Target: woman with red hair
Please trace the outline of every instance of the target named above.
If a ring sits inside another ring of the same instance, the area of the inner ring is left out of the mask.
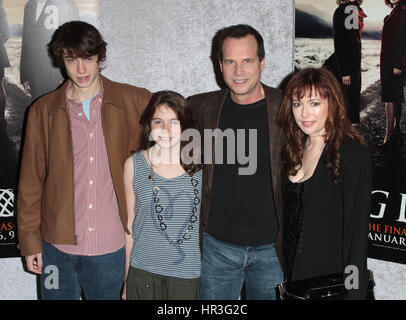
[[[284,174],[283,187],[285,222],[284,247],[287,269],[286,282],[340,273],[344,274],[347,266],[355,266],[359,276],[359,281],[348,293],[347,298],[366,299],[367,275],[367,238],[371,188],[371,159],[366,144],[346,116],[346,108],[341,87],[334,75],[325,68],[316,69],[306,68],[293,75],[286,88],[282,105],[278,115],[278,122],[286,135],[286,144],[282,153]]]

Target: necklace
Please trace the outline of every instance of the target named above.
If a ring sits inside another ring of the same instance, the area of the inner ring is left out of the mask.
[[[198,182],[192,175],[191,177],[191,184],[193,188],[194,196],[192,211],[189,219],[189,223],[186,229],[181,238],[174,240],[170,238],[166,231],[167,226],[163,219],[162,213],[163,209],[162,205],[160,204],[160,200],[158,196],[160,191],[159,187],[155,185],[155,173],[153,169],[152,165],[150,166],[151,174],[148,179],[152,179],[153,185],[153,194],[154,208],[161,230],[170,244],[173,245],[180,245],[184,242],[182,241],[191,239],[191,232],[193,228],[194,223],[198,220],[197,213],[197,205],[201,202],[198,196],[199,192],[197,188]]]

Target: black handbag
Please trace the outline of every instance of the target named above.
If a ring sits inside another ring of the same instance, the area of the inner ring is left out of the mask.
[[[275,288],[277,300],[343,300],[348,293],[345,287],[343,274],[339,273],[340,274],[333,274],[301,280],[282,283]],[[367,300],[375,300],[374,289],[375,284],[372,270],[368,270]]]
[[[276,287],[276,294],[277,300],[342,300],[347,295],[347,291],[344,285],[344,280],[343,276],[341,273],[335,274],[317,277],[301,280],[282,283]]]

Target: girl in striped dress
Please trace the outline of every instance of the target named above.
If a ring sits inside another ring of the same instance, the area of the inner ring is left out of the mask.
[[[182,96],[172,91],[161,91],[153,95],[141,118],[142,131],[140,144],[141,148],[126,160],[124,170],[128,217],[128,228],[132,234],[126,236],[126,281],[124,289],[123,298],[131,300],[150,300],[154,299],[165,300],[190,300],[199,298],[200,276],[199,223],[202,177],[200,167],[185,157],[190,155],[181,156],[182,149],[188,142],[181,138],[183,131],[194,128],[191,110]]]

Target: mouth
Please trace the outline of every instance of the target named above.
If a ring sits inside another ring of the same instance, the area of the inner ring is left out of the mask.
[[[316,122],[314,121],[302,121],[302,125],[305,127],[310,127]]]
[[[240,85],[244,84],[249,80],[245,79],[241,80],[233,79],[233,81],[236,85]]]
[[[90,79],[90,74],[89,76],[79,77],[77,77],[77,79],[79,83],[85,83],[89,81]]]

